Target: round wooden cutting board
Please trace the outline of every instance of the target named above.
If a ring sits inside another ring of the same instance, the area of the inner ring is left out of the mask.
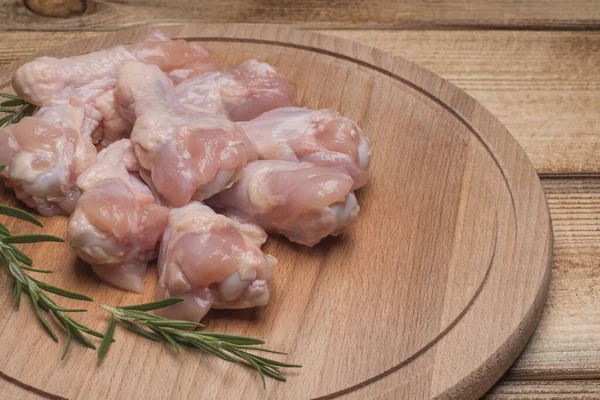
[[[357,193],[361,209],[358,222],[339,238],[329,238],[313,248],[298,246],[279,238],[271,238],[264,249],[279,259],[274,281],[275,290],[269,306],[254,310],[211,312],[206,320],[209,330],[255,336],[264,339],[270,348],[289,352],[282,360],[304,364],[300,370],[286,370],[287,384],[269,380],[265,391],[254,371],[187,349],[180,355],[167,346],[151,342],[117,326],[115,341],[103,362],[97,363],[96,353],[76,343],[62,362],[62,347],[52,342],[35,318],[27,299],[15,312],[9,276],[0,272],[0,370],[3,376],[33,391],[63,398],[305,399],[344,396],[351,399],[378,398],[476,398],[490,388],[514,361],[534,330],[546,298],[552,247],[552,232],[547,204],[538,177],[522,149],[497,119],[461,90],[436,75],[401,58],[345,40],[277,26],[249,25],[188,25],[164,26],[164,32],[172,37],[204,42],[217,60],[227,66],[252,57],[273,64],[297,86],[299,104],[312,108],[332,108],[357,121],[371,140],[373,152],[369,183]],[[108,318],[97,304],[120,305],[152,300],[156,278],[155,268],[150,268],[145,295],[127,293],[102,285],[83,262],[77,261],[67,244],[46,244],[27,247],[37,266],[56,270],[44,280],[94,297],[96,304],[60,300],[65,305],[87,306],[90,312],[77,316],[92,328],[104,331]],[[43,54],[64,57],[141,39],[149,30],[140,28],[63,45]],[[46,218],[44,232],[65,237],[66,217]],[[7,91],[14,65],[0,72],[0,91]],[[8,226],[16,232],[37,230],[12,220]],[[4,189],[0,202],[16,204],[13,194]]]

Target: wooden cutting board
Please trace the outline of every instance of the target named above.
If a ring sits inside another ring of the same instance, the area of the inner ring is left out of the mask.
[[[295,399],[344,397],[352,399],[377,398],[476,398],[496,382],[523,349],[540,316],[548,287],[552,246],[552,232],[547,204],[538,177],[522,149],[499,121],[465,93],[438,76],[404,59],[349,41],[279,26],[257,25],[186,25],[163,27],[169,36],[205,42],[217,60],[227,66],[253,57],[273,64],[297,86],[299,104],[313,108],[332,108],[357,121],[371,140],[373,152],[369,184],[357,193],[361,209],[358,222],[339,238],[332,238],[311,249],[272,237],[265,249],[279,259],[271,302],[263,309],[211,312],[206,320],[209,330],[257,336],[273,348],[289,352],[284,361],[302,363],[303,369],[286,371],[287,383],[270,381],[264,391],[255,372],[194,351],[177,352],[117,328],[114,344],[102,364],[96,362],[96,353],[77,344],[61,362],[62,347],[53,343],[39,325],[27,301],[15,312],[8,275],[0,273],[0,371],[4,376],[31,390],[63,398],[144,398]],[[38,266],[57,271],[45,280],[92,296],[99,304],[120,305],[152,300],[156,271],[149,270],[146,295],[129,294],[100,284],[84,263],[75,259],[67,244],[29,245],[28,249]],[[67,44],[43,53],[63,57],[141,39],[149,29],[138,28]],[[88,313],[79,317],[90,327],[104,331],[108,316],[90,303]],[[47,218],[45,232],[65,237],[66,217]],[[0,90],[6,91],[15,65],[0,72]],[[9,222],[15,232],[31,231],[30,226]],[[12,194],[4,189],[0,202],[16,203]],[[82,306],[81,302],[63,300],[63,304]]]

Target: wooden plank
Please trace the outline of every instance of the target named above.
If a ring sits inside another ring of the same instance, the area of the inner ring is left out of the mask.
[[[597,67],[600,63],[600,32],[443,31],[325,31],[329,34],[358,41],[402,56],[428,68],[448,79],[472,95],[503,122],[523,147],[539,173],[545,175],[600,174],[600,132],[597,128],[600,120],[600,77],[597,73]],[[63,32],[59,33],[21,32],[5,32],[0,37],[0,64],[6,64],[37,51],[69,41],[97,35],[93,32]]]
[[[541,320],[533,336],[521,356],[508,372],[509,378],[528,379],[591,379],[600,378],[600,276],[598,269],[600,262],[600,179],[545,179],[543,184],[550,208],[555,235],[554,260],[548,300]]]
[[[594,400],[600,398],[600,382],[587,380],[571,380],[563,381],[552,380],[548,381],[503,381],[496,385],[484,398],[486,400],[532,400],[549,399],[558,400]]]
[[[600,120],[600,75],[596,72],[600,61],[600,33],[578,32],[452,31],[448,32],[438,31],[327,31],[326,33],[374,46],[404,57],[430,69],[453,82],[479,101],[504,124],[524,148],[540,174],[550,175],[569,174],[596,174],[600,172],[600,132],[597,127]]]
[[[19,32],[4,32],[0,33],[0,47],[3,51],[0,51],[0,65],[6,65],[14,62],[18,59],[30,55],[39,51],[63,44],[66,42],[73,41],[101,34],[100,32],[30,32],[23,31]]]
[[[0,0],[0,18],[3,22],[2,30],[28,29],[33,30],[111,30],[149,23],[166,22],[216,22],[279,23],[313,29],[326,28],[382,29],[431,28],[471,28],[600,29],[600,10],[595,0],[571,0],[567,6],[562,0],[540,0],[533,2],[522,0],[507,1],[495,0],[426,1],[420,0],[399,1],[391,0],[337,0],[333,1],[311,0],[286,0],[274,2],[235,0],[214,1],[204,0],[197,1],[177,0],[166,3],[158,0],[99,1],[92,12],[66,19],[59,19],[38,16],[22,6],[17,5],[15,0]]]

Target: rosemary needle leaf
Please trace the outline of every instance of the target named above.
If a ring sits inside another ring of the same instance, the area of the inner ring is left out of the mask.
[[[55,309],[52,309],[52,313],[54,314],[56,318],[63,326],[67,330],[71,330],[73,336],[82,343],[88,347],[95,350],[96,348],[93,343],[92,343],[82,334],[82,330],[77,329],[77,325],[70,317],[66,316],[61,312]]]
[[[13,116],[14,115],[9,115],[0,119],[0,128],[3,128],[8,125],[11,120]]]
[[[300,368],[303,366],[301,365],[284,363],[269,359],[264,358],[256,355],[253,355],[254,358],[261,361],[262,362],[266,363],[271,366],[281,367],[288,368]]]
[[[73,334],[78,340],[89,348],[95,350],[96,346],[88,339],[83,335],[81,330],[73,329]]]
[[[1,172],[5,169],[5,165],[0,165],[0,172]]]
[[[6,226],[4,224],[0,223],[0,234],[3,236],[10,236],[10,232]]]
[[[39,307],[45,312],[50,312],[50,309],[47,303],[43,302],[38,302]]]
[[[264,390],[265,388],[266,390],[266,384],[263,371],[261,367],[252,359],[253,358],[242,353],[239,353],[238,356],[246,361],[258,372],[262,382]]]
[[[9,243],[10,244],[6,244],[12,249],[13,254],[17,260],[27,265],[32,265],[33,261],[19,249],[17,248],[13,245]],[[20,268],[36,272],[40,272],[47,273],[52,271],[44,270],[39,270],[27,267],[20,266],[22,267]]]
[[[14,286],[14,290],[15,304],[16,309],[19,309],[20,305],[22,289],[22,285],[20,281],[19,280],[15,280]]]
[[[17,235],[5,237],[3,240],[6,243],[28,243],[49,242],[64,242],[64,240],[55,236],[51,235],[41,234],[28,234],[24,235]]]
[[[46,329],[52,338],[55,342],[58,342],[58,338],[56,334],[52,328],[50,326],[43,315],[39,305],[38,305],[37,301],[34,301],[32,297],[31,301],[32,300],[38,318]],[[41,303],[44,304],[46,303]]]
[[[98,360],[100,360],[104,357],[107,352],[109,347],[112,342],[115,326],[115,316],[111,315],[105,334],[98,351]]]
[[[0,112],[3,113],[8,113],[13,114],[17,112],[16,110],[4,108],[0,107]],[[4,101],[4,103],[0,103],[0,106],[5,106]]]
[[[14,107],[24,105],[28,103],[22,99],[16,98],[18,99],[12,99],[4,101],[1,103],[0,104],[1,107]],[[9,111],[14,112],[13,110],[9,110]]]
[[[99,338],[103,338],[104,334],[101,333],[91,329],[73,320],[70,320],[71,324],[83,332],[88,334]]]
[[[160,333],[176,350],[180,355],[180,350],[179,346],[175,341],[169,334],[162,330],[158,330],[158,333]]]
[[[71,340],[71,331],[69,327],[66,328],[67,334],[66,344],[61,358],[62,361],[65,358],[67,353],[70,346]]]
[[[16,100],[22,100],[22,99],[14,95],[9,94],[5,93],[0,93],[0,97]]]
[[[287,381],[286,378],[277,372],[272,370],[273,369],[268,369],[265,367],[263,367],[263,373],[268,376],[274,379],[278,380],[282,382],[286,382]]]
[[[74,292],[65,289],[50,285],[46,283],[40,281],[33,278],[29,278],[39,286],[39,288],[45,291],[59,295],[63,297],[79,300],[88,301],[93,301],[93,299],[89,296]]]
[[[160,342],[160,338],[156,336],[156,335],[141,328],[133,323],[129,321],[123,320],[121,320],[121,324],[122,323],[129,329],[135,333],[136,333],[149,339],[158,342]]]
[[[178,303],[183,301],[183,298],[171,298],[158,301],[136,305],[122,306],[115,307],[118,309],[123,310],[150,311],[167,307]]]
[[[66,313],[74,313],[87,312],[87,310],[85,309],[72,309],[56,305],[53,307],[58,311]]]
[[[161,320],[152,321],[152,324],[157,327],[167,327],[181,329],[192,329],[203,326],[198,323],[180,320],[171,320],[165,319]]]
[[[226,361],[234,363],[239,363],[238,360],[230,356],[217,347],[211,344],[196,340],[194,341],[180,342],[183,344],[194,347],[198,348],[198,349],[214,355]]]
[[[35,109],[35,106],[28,104],[25,105],[21,107],[20,107],[18,111],[12,116],[11,123],[15,124],[16,123],[20,121],[23,117],[31,115]]]
[[[31,267],[21,266],[21,269],[28,271],[39,273],[48,274],[50,274],[54,272],[51,270],[44,270],[32,268]]]
[[[28,282],[27,278],[22,270],[17,263],[11,262],[7,260],[4,260],[4,257],[2,257],[2,262],[6,264],[7,262],[9,271],[13,276],[16,280],[18,280],[23,284],[28,287]]]
[[[264,352],[275,354],[283,355],[287,355],[287,353],[285,352],[276,351],[260,347],[256,347],[243,345],[239,345],[234,347],[239,349],[246,350],[250,350]]]
[[[0,205],[0,214],[16,218],[27,221],[36,225],[40,227],[44,227],[43,226],[42,222],[35,217],[29,213],[23,210],[13,207],[5,205]]]
[[[236,335],[232,335],[219,333],[209,332],[199,332],[205,337],[209,337],[217,339],[224,340],[231,344],[248,345],[258,345],[265,344],[265,342],[259,339],[248,337]]]

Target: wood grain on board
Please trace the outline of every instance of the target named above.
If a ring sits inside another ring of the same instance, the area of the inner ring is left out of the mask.
[[[507,31],[347,31],[333,30],[325,33],[376,47],[411,60],[437,73],[466,91],[500,119],[525,150],[538,172],[543,175],[581,175],[600,174],[600,130],[597,125],[600,120],[600,75],[597,67],[600,63],[600,32]],[[65,42],[95,36],[98,32],[8,32],[0,34],[0,64],[8,64],[37,51],[59,45]]]
[[[31,388],[26,388],[17,383],[8,380],[1,376],[0,377],[0,393],[4,399],[25,400],[36,400],[47,399],[48,397],[38,393],[31,390]]]
[[[401,398],[408,395],[476,397],[484,393],[512,363],[533,331],[544,304],[549,275],[552,235],[545,197],[533,167],[511,135],[490,113],[459,89],[404,59],[342,39],[274,26],[183,25],[165,28],[166,33],[182,38],[205,38],[217,61],[227,65],[255,56],[276,66],[297,86],[299,103],[314,108],[331,107],[358,121],[370,138],[374,150],[368,186],[360,191],[361,217],[345,236],[310,250],[272,239],[266,250],[281,259],[270,306],[241,320],[236,313],[218,313],[208,320],[208,329],[260,336],[271,346],[290,352],[287,361],[298,360],[308,367],[290,374],[287,384],[270,385],[265,394],[251,372],[209,357],[177,357],[165,348],[135,337],[123,335],[99,367],[93,352],[74,348],[65,363],[58,361],[59,347],[43,345],[44,332],[24,329],[35,322],[30,309],[14,312],[8,303],[0,308],[0,333],[0,364],[5,375],[52,394],[69,397],[163,396],[181,396],[191,393],[199,396],[235,398],[242,396],[280,398],[328,397],[348,393],[350,398],[363,398],[386,393]],[[50,267],[63,270],[47,280],[87,293],[101,303],[118,304],[142,300],[139,295],[126,295],[96,282],[82,263],[77,263],[66,245],[32,245],[32,258],[43,255]],[[148,29],[137,29],[65,45],[50,53],[65,56],[142,38]],[[99,330],[106,320],[97,308],[80,318]],[[47,232],[64,236],[65,218],[47,219]],[[0,75],[0,87],[9,82],[12,66]],[[7,299],[11,293],[4,278],[0,297]],[[43,354],[46,361],[42,367],[29,354]],[[10,195],[4,194],[1,201],[10,201]],[[212,381],[210,387],[199,382]]]
[[[562,0],[513,1],[491,0],[430,1],[416,0],[403,1],[387,0],[336,0],[332,1],[314,0],[288,0],[278,1],[250,0],[198,1],[178,0],[166,2],[158,0],[85,1],[94,4],[92,11],[81,16],[64,19],[39,16],[24,7],[17,5],[16,0],[0,0],[0,18],[5,24],[4,29],[17,29],[56,30],[90,29],[97,30],[112,30],[150,23],[174,22],[273,23],[290,24],[304,28],[353,28],[357,29],[372,28],[378,29],[403,28],[485,28],[582,29],[589,28],[596,29],[600,27],[600,11],[595,0],[573,0],[565,4]],[[72,0],[64,3],[77,3]]]

